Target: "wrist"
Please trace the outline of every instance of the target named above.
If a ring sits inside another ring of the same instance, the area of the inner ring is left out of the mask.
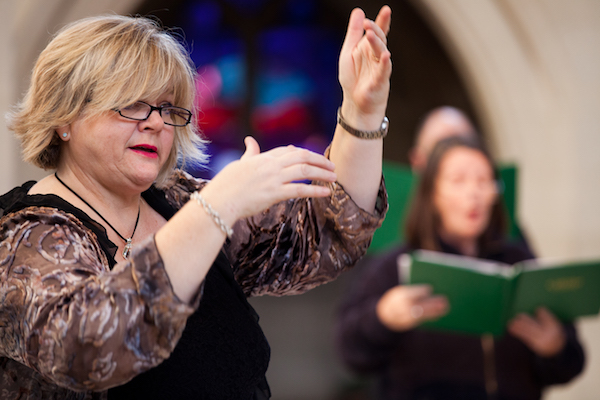
[[[204,211],[227,237],[231,238],[233,234],[233,230],[221,217],[219,213],[213,208],[211,204],[206,201],[202,196],[199,191],[195,191],[190,195],[190,200],[195,201],[202,207]]]
[[[353,126],[348,123],[344,118],[340,108],[338,108],[337,115],[337,123],[343,130],[360,139],[373,140],[386,138],[389,128],[389,121],[387,117],[384,117],[381,124],[377,130],[363,130],[357,129]]]
[[[209,183],[197,192],[199,196],[192,193],[190,200],[195,202],[204,211],[200,211],[207,214],[224,233],[229,237],[231,236],[231,230],[237,219],[236,214],[233,207],[222,200],[222,196],[214,193]]]
[[[359,107],[352,103],[344,101],[339,109],[343,117],[347,124],[358,130],[365,131],[375,131],[380,129],[383,120],[385,116],[386,107],[385,106],[380,109],[375,109],[367,111],[363,111]]]

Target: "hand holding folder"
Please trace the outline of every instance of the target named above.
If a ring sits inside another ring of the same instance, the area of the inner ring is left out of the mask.
[[[540,307],[545,307],[561,321],[569,321],[582,316],[599,314],[600,308],[600,260],[571,262],[548,262],[532,260],[510,265],[463,256],[420,250],[408,255],[403,255],[399,261],[399,273],[403,283],[432,285],[433,293],[447,296],[450,306],[450,312],[438,320],[424,323],[423,328],[454,331],[465,333],[478,334],[490,333],[496,336],[504,335],[508,322],[521,313],[534,315]]]

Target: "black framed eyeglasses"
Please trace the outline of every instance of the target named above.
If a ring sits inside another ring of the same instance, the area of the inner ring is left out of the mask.
[[[192,112],[184,108],[168,105],[164,105],[156,107],[142,101],[138,101],[123,108],[115,110],[122,116],[125,118],[138,121],[143,121],[148,119],[154,110],[158,111],[165,124],[173,126],[182,127],[189,124],[192,116]]]

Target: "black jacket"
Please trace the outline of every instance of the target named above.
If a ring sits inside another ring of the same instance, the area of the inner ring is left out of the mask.
[[[516,399],[531,400],[540,398],[543,388],[549,385],[567,382],[582,371],[584,363],[584,353],[572,324],[564,324],[567,340],[564,350],[553,358],[544,358],[536,355],[518,339],[508,334],[495,340],[492,354],[483,352],[481,337],[475,336],[435,332],[417,329],[401,333],[390,331],[378,320],[375,310],[377,302],[386,291],[399,283],[396,261],[399,254],[412,250],[405,246],[396,248],[380,257],[363,261],[361,274],[340,308],[336,330],[337,343],[344,362],[356,372],[375,374],[380,377],[380,399]],[[532,254],[517,246],[506,243],[479,257],[509,264],[532,258]],[[497,383],[497,391],[486,389],[486,381],[490,384],[489,370]],[[443,252],[459,254],[457,250],[442,242]]]

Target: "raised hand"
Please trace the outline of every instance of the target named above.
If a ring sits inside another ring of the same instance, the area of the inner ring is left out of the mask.
[[[387,6],[383,6],[375,21],[367,20],[362,9],[354,9],[351,14],[346,35],[339,58],[339,79],[343,92],[343,101],[341,107],[341,113],[345,121],[351,128],[362,131],[376,131],[380,129],[385,116],[390,85],[391,68],[391,56],[386,46],[387,41],[386,36],[389,30],[391,21],[391,9]],[[368,212],[374,212],[381,178],[381,168],[383,153],[383,139],[366,140],[352,135],[338,124],[330,148],[330,158],[335,164],[339,182],[357,205]]]
[[[533,352],[543,357],[551,357],[556,355],[564,348],[566,341],[565,333],[563,326],[557,318],[546,308],[541,307],[537,310],[535,318],[526,314],[519,314],[509,323],[508,328],[509,333],[523,341]]]
[[[391,330],[400,332],[415,328],[427,320],[434,320],[444,315],[448,312],[449,308],[447,300],[444,296],[432,296],[431,287],[428,285],[398,285],[385,292],[378,302],[376,308],[377,315],[382,324]]]
[[[349,122],[357,124],[356,129],[369,129],[359,125],[372,123],[373,125],[370,129],[378,129],[385,112],[389,91],[389,81],[392,69],[391,60],[391,54],[387,48],[387,35],[390,29],[391,17],[391,9],[387,6],[383,6],[379,12],[375,21],[366,19],[363,11],[358,8],[354,9],[351,14],[346,35],[340,55],[339,64],[339,78],[344,96],[344,101],[342,105],[342,113]]]
[[[332,194],[327,186],[311,185],[295,181],[314,180],[326,182],[333,182],[337,179],[334,170],[334,164],[322,155],[303,149],[294,146],[280,147],[261,153],[259,146],[255,139],[251,137],[245,137],[246,151],[240,159],[231,163],[215,176],[211,182],[202,190],[202,194],[222,216],[224,220],[232,225],[238,219],[254,215],[276,203],[293,198],[324,197]]]

